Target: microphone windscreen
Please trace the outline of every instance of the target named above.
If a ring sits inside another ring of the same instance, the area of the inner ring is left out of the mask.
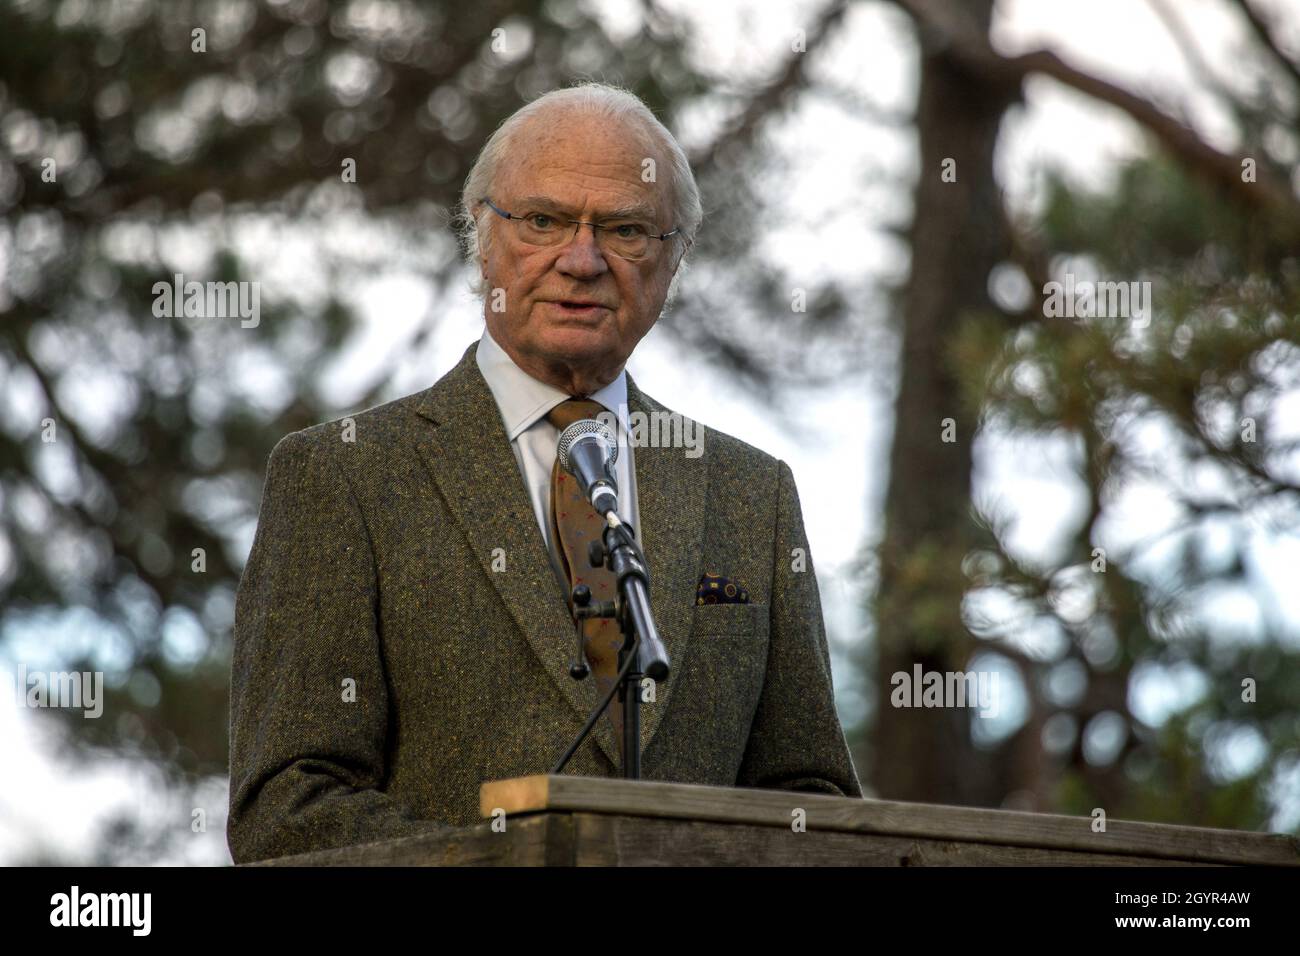
[[[570,471],[569,452],[574,443],[585,436],[593,435],[599,438],[609,450],[608,462],[610,467],[616,463],[618,454],[617,442],[611,431],[604,423],[594,419],[583,419],[570,424],[560,436],[557,452],[561,468]]]

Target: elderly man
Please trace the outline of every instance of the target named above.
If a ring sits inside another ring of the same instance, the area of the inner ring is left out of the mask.
[[[658,317],[702,215],[697,190],[681,147],[636,97],[609,87],[590,85],[544,95],[509,118],[487,142],[467,179],[463,200],[466,230],[484,296],[485,332],[449,373],[424,392],[283,438],[271,455],[257,534],[238,594],[232,681],[229,845],[237,862],[474,824],[482,781],[548,772],[612,682],[620,635],[611,621],[585,620],[580,634],[591,679],[575,681],[569,671],[579,652],[570,589],[586,582],[598,599],[613,597],[613,574],[587,565],[585,544],[600,521],[555,464],[557,435],[572,420],[602,415],[617,424],[619,512],[632,526],[650,567],[650,600],[674,672],[641,711],[642,777],[655,780],[862,795],[835,710],[820,602],[793,477],[787,464],[720,432],[704,428],[699,448],[639,440],[635,423],[675,414],[638,389],[624,364]],[[568,773],[616,777],[622,766],[620,713],[612,706],[565,769]]]

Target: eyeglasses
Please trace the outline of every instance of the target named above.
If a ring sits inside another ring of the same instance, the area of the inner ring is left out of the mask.
[[[644,224],[634,220],[616,219],[598,223],[563,218],[545,212],[529,212],[522,216],[514,215],[499,208],[485,196],[480,199],[502,218],[518,224],[514,228],[519,238],[525,243],[536,246],[553,246],[567,242],[575,237],[580,226],[589,224],[593,229],[597,244],[603,253],[631,261],[644,260],[651,251],[650,238],[663,242],[676,235],[681,235],[680,227],[663,234],[653,234]]]

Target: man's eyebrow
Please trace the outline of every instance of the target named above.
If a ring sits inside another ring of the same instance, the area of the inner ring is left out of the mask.
[[[655,210],[649,205],[642,203],[630,203],[599,214],[594,218],[598,221],[614,219],[643,219],[649,221],[655,221]],[[572,211],[554,200],[544,196],[527,196],[519,200],[517,204],[521,210],[544,210],[548,212],[559,213],[575,218],[579,218]]]

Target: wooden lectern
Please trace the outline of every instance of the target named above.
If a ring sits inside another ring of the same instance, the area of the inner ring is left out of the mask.
[[[487,821],[476,826],[435,831],[425,835],[280,858],[254,865],[607,866],[747,865],[922,866],[981,865],[1233,865],[1300,866],[1300,838],[1288,835],[1107,820],[1104,832],[1095,832],[1092,818],[850,798],[803,792],[731,788],[565,775],[539,775],[485,783],[481,786],[480,810]]]

